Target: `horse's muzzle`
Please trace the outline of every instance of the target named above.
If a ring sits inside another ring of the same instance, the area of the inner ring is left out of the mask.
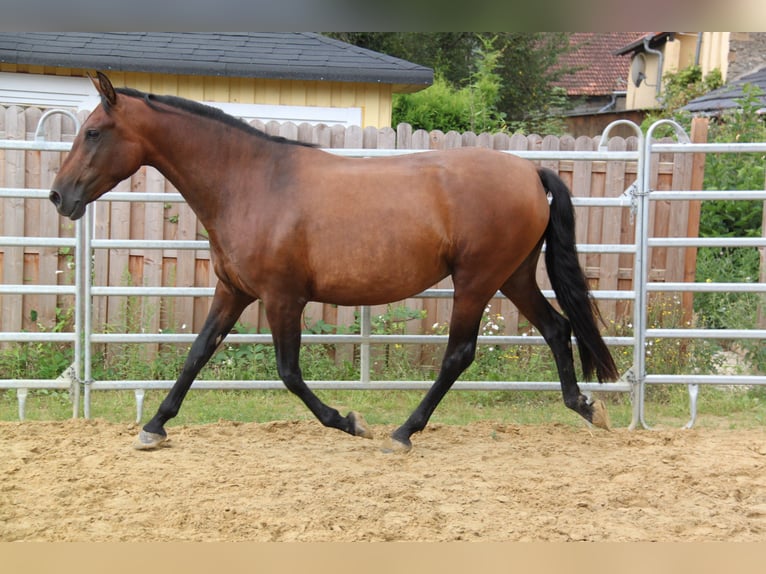
[[[60,207],[62,200],[61,195],[57,192],[54,190],[52,190],[49,195],[49,199],[54,205],[57,209]]]
[[[53,203],[60,215],[67,217],[74,221],[78,219],[84,215],[86,206],[86,203],[80,199],[72,201],[70,196],[70,201],[65,201],[63,196],[59,192],[52,190],[49,195],[49,199]]]

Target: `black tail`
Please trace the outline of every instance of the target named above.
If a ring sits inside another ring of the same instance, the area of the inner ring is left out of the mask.
[[[574,211],[569,191],[565,183],[551,170],[540,168],[538,172],[544,187],[552,197],[550,211],[550,217],[545,236],[546,245],[545,260],[549,277],[558,302],[568,319],[578,343],[578,348],[585,378],[590,378],[595,370],[599,382],[616,380],[620,375],[609,351],[600,334],[596,321],[601,315],[591,298],[586,278],[578,260],[575,242],[575,226]]]

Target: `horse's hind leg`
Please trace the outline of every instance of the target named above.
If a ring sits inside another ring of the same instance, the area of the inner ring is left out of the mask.
[[[456,294],[450,322],[450,329],[447,346],[437,378],[423,399],[403,425],[394,431],[391,436],[391,450],[409,451],[412,446],[411,435],[424,429],[434,410],[460,375],[467,369],[474,360],[478,333],[484,308],[492,293],[485,296],[461,295],[456,282]]]
[[[299,397],[309,409],[324,426],[338,429],[352,435],[367,438],[373,437],[361,415],[352,411],[347,416],[343,416],[335,409],[322,402],[306,384],[303,378],[299,363],[302,306],[284,301],[275,302],[265,300],[267,317],[271,328],[275,349],[278,372],[287,389]]]
[[[561,384],[563,399],[566,406],[579,414],[594,425],[607,429],[609,425],[605,407],[601,401],[591,402],[580,391],[576,378],[571,341],[571,328],[568,320],[555,310],[541,292],[535,279],[536,255],[527,259],[524,263],[500,289],[517,307],[520,311],[541,334],[553,353]]]

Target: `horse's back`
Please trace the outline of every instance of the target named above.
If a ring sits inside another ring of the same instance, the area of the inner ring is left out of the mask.
[[[305,238],[306,260],[314,273],[311,282],[314,298],[340,303],[377,302],[387,299],[409,296],[432,285],[457,269],[508,276],[539,242],[547,224],[549,206],[534,164],[524,159],[492,150],[466,148],[393,157],[364,159],[328,158],[327,166],[312,164],[312,184],[301,190],[303,211],[299,227]]]

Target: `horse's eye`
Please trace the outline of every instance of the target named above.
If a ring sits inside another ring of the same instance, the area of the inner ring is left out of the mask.
[[[97,140],[99,138],[100,134],[99,130],[95,129],[88,129],[85,134],[86,138],[87,139],[93,141]]]

